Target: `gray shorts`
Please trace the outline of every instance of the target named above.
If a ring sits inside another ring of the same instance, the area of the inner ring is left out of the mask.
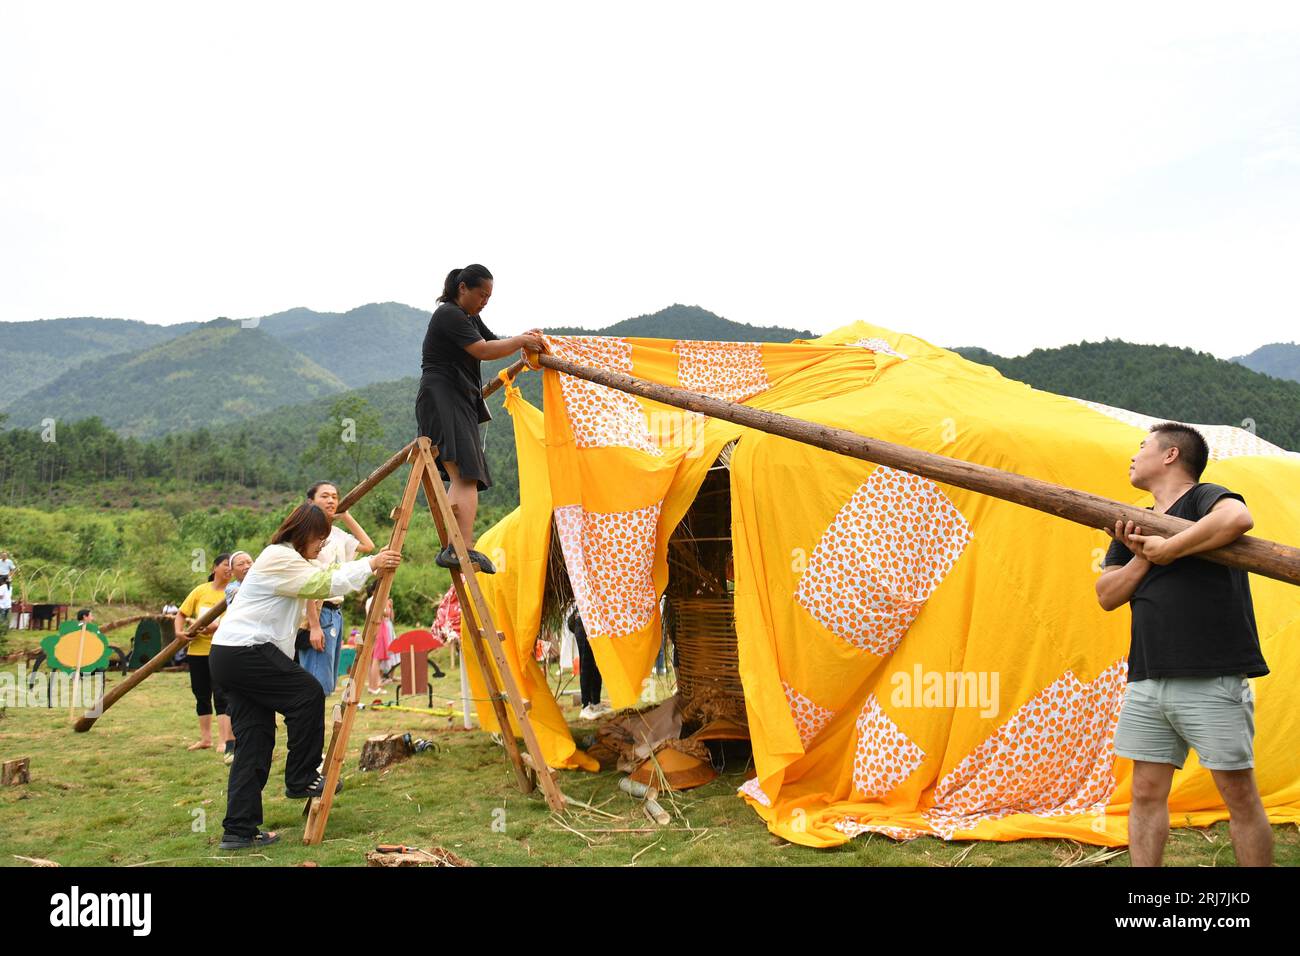
[[[1237,770],[1253,768],[1254,697],[1252,688],[1244,675],[1231,676],[1155,678],[1128,683],[1115,736],[1115,750],[1118,755],[1135,760],[1167,764],[1181,769],[1190,748],[1195,750],[1203,767],[1216,770]]]

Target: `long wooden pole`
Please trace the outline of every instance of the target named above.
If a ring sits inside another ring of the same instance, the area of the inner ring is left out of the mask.
[[[692,411],[852,457],[886,466],[1032,508],[1097,529],[1114,529],[1116,522],[1134,521],[1148,533],[1170,536],[1190,527],[1194,522],[1032,478],[863,436],[847,430],[810,422],[670,386],[645,381],[620,372],[590,368],[546,353],[530,354],[541,366],[665,404]],[[1196,554],[1201,558],[1300,586],[1300,548],[1244,535],[1227,546]]]
[[[347,511],[378,484],[408,461],[413,441],[401,448],[350,491],[340,500],[336,508],[336,518]]]

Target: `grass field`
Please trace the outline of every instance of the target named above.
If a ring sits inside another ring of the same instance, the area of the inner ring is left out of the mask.
[[[345,791],[335,800],[324,844],[310,848],[300,844],[303,802],[283,798],[284,728],[264,798],[265,828],[283,831],[283,841],[261,852],[219,852],[228,769],[212,751],[185,751],[198,734],[186,673],[155,674],[104,716],[89,734],[72,733],[67,710],[9,706],[0,720],[0,760],[30,756],[32,783],[0,789],[0,864],[25,865],[17,856],[51,859],[66,866],[151,865],[364,865],[364,854],[380,842],[443,847],[479,865],[1003,866],[1128,865],[1127,853],[1057,840],[962,843],[923,838],[901,845],[879,836],[859,838],[839,848],[815,851],[775,838],[735,792],[746,776],[744,765],[728,766],[715,782],[662,801],[675,818],[668,828],[654,828],[617,786],[619,773],[561,773],[562,790],[614,816],[574,810],[561,820],[551,815],[539,794],[525,796],[516,789],[504,750],[485,733],[454,729],[446,717],[369,709],[359,712],[344,771]],[[1225,823],[1205,830],[1176,829],[1171,836],[1166,862],[1186,866],[1231,866],[1234,861]],[[368,734],[406,732],[436,741],[437,749],[416,754],[386,771],[367,773],[356,770],[360,745]],[[1300,828],[1275,826],[1277,864],[1300,865]],[[33,646],[43,634],[10,632],[9,650]],[[454,696],[459,683],[450,670],[434,691]],[[577,739],[592,728],[567,709]],[[653,832],[596,832],[648,828]]]

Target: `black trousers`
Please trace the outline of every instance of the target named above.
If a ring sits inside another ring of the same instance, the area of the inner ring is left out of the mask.
[[[201,655],[187,655],[186,660],[188,666],[191,689],[196,701],[196,715],[201,716],[211,715],[215,709],[216,714],[223,715],[228,714],[228,702],[220,685],[212,681],[209,657]]]
[[[316,777],[324,742],[324,693],[318,681],[270,643],[246,647],[213,646],[210,659],[213,679],[225,689],[234,736],[238,742],[228,784],[228,807],[223,824],[226,835],[254,837],[263,821],[262,793],[268,781],[275,742],[275,713],[283,713],[288,737],[288,754],[284,776],[287,790],[310,787]]]
[[[600,703],[602,689],[602,677],[599,671],[589,642],[583,629],[577,628],[575,632],[579,654],[579,682],[583,707]]]

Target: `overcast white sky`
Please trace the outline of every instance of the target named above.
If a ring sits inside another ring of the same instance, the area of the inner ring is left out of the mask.
[[[389,299],[430,308],[447,269],[480,260],[496,274],[496,294],[484,317],[501,334],[562,323],[596,327],[682,301],[738,320],[825,330],[861,318],[948,345],[979,344],[1004,354],[1106,336],[1195,347],[1227,357],[1300,334],[1300,4],[1194,4],[674,3],[77,3],[0,1],[0,321],[91,315],[169,322],[261,315],[300,305],[329,312]]]

